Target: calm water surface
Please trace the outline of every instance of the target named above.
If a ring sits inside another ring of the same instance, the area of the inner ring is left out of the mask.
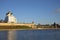
[[[55,30],[57,29],[48,29],[46,30],[16,30],[16,38],[17,36],[16,40],[60,40],[60,29]],[[0,31],[0,40],[8,40],[8,31]]]

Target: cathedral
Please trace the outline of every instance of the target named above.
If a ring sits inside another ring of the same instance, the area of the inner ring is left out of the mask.
[[[4,27],[7,26],[5,27],[10,26],[8,27],[12,26],[14,27],[17,26],[26,26],[30,27],[34,29],[35,27],[35,26],[34,22],[30,23],[17,23],[17,19],[16,18],[13,14],[13,13],[9,11],[9,12],[6,13],[6,16],[4,20],[2,20],[4,21],[0,23],[0,26]],[[12,25],[12,23],[13,23],[13,24]]]
[[[12,15],[14,14],[9,11],[10,12],[6,13],[6,16],[4,22],[7,23],[17,23],[15,16]]]

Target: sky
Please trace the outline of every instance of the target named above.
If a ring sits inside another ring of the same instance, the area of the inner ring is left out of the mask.
[[[7,12],[10,11],[11,11],[16,18],[19,24],[20,23],[31,23],[33,20],[35,24],[40,24],[38,23],[43,24],[53,24],[55,22],[59,24],[60,24],[60,0],[0,0],[0,19],[3,19],[4,20]]]

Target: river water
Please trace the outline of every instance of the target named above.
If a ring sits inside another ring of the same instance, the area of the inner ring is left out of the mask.
[[[41,30],[16,30],[16,32],[14,33],[14,32],[13,32],[15,35],[13,37],[16,37],[16,40],[60,40],[60,29],[45,29],[43,30],[41,29]],[[8,37],[9,34],[8,34],[9,31],[2,31],[2,30],[0,31],[0,40],[8,40],[9,37]],[[16,33],[16,34],[15,33]]]

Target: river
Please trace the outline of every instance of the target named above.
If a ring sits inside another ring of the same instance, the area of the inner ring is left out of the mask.
[[[15,40],[60,40],[60,29],[44,29],[46,30],[40,29],[42,30],[18,30],[14,31],[12,35],[13,35],[14,36],[10,38],[16,37],[13,39]],[[10,40],[8,39],[9,37],[7,36],[12,34],[7,33],[10,31],[6,30],[0,30],[0,40]]]

